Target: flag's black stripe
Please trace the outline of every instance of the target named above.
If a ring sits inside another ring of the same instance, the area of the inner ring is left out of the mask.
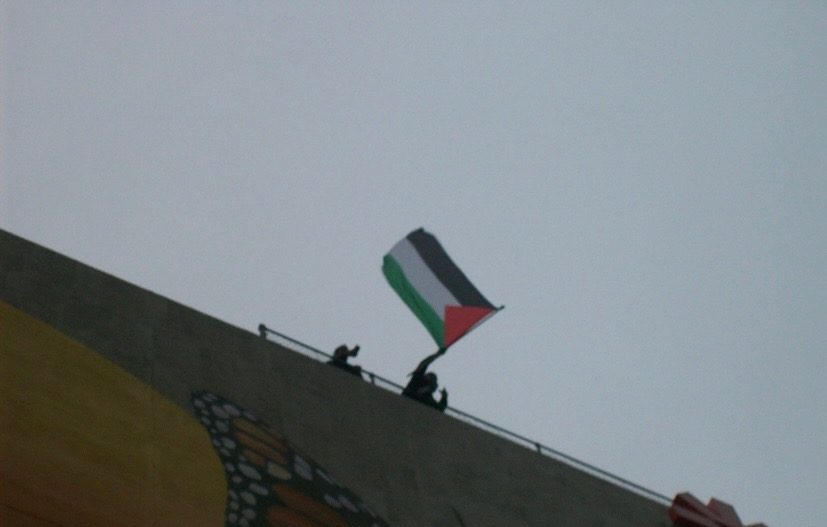
[[[420,228],[406,236],[428,267],[432,270],[443,285],[457,298],[461,305],[483,307],[494,309],[494,307],[474,286],[457,266],[453,262],[434,236]]]

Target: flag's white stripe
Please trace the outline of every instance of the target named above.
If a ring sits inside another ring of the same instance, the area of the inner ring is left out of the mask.
[[[458,301],[442,283],[422,259],[414,247],[406,238],[397,243],[389,254],[400,266],[411,285],[444,321],[444,306],[449,305],[459,305]]]

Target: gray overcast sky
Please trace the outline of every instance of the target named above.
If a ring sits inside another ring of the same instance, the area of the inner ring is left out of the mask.
[[[379,273],[382,255],[405,234],[422,225],[432,232],[489,299],[508,307],[450,350],[434,367],[456,406],[668,495],[684,491],[733,503],[745,522],[765,521],[771,527],[823,527],[827,512],[827,6],[822,2],[379,3],[155,2],[2,2],[2,155],[0,222],[3,228],[253,332],[259,321],[325,350],[344,342],[362,344],[361,364],[399,382],[435,345]]]

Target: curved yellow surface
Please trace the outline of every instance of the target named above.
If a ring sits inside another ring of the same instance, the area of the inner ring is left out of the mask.
[[[208,434],[192,415],[105,358],[40,321],[0,301],[0,518],[26,517],[30,525],[196,525],[223,525],[226,490],[223,469],[211,446]]]

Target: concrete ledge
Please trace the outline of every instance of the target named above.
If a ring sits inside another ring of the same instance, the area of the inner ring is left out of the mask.
[[[664,506],[496,436],[412,402],[244,331],[0,230],[0,300],[39,319],[104,356],[190,412],[190,395],[197,390],[210,390],[240,404],[276,428],[365,500],[393,526],[459,526],[458,514],[465,526],[668,527],[669,520]]]

